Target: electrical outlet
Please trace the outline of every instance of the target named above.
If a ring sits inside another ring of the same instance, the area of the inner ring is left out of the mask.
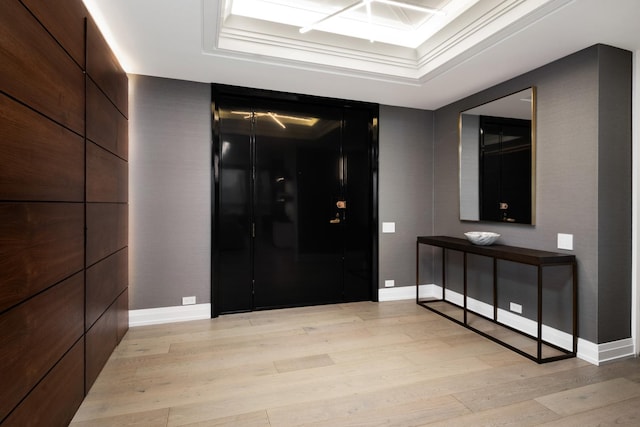
[[[183,297],[182,300],[182,305],[192,305],[196,304],[196,297],[194,296],[191,296],[187,297]]]
[[[385,280],[385,287],[394,287],[395,285],[395,280]]]
[[[512,302],[510,302],[510,311],[520,314],[522,314],[522,306],[519,304]]]

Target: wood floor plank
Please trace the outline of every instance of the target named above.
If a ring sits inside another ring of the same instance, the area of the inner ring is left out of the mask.
[[[301,425],[319,427],[350,426],[414,426],[452,418],[468,412],[464,406],[450,396],[443,396],[431,399],[423,399],[392,405],[377,406],[365,411],[353,412],[344,416],[320,421],[304,423],[291,423],[288,419],[281,422],[274,422],[273,425],[285,426],[289,425],[296,426]]]
[[[566,416],[609,405],[619,401],[623,401],[633,398],[640,397],[640,384],[623,378],[618,378],[610,380],[596,383],[573,389],[547,395],[534,399],[560,415]]]
[[[460,427],[493,426],[511,426],[518,427],[537,426],[544,422],[560,418],[557,414],[540,404],[534,401],[525,401],[499,408],[474,413],[462,416],[452,417],[446,420],[427,424],[431,427],[449,427],[453,426]]]
[[[461,351],[459,347],[443,347],[435,348],[427,353],[423,351],[417,351],[406,354],[406,357],[417,365],[429,365],[440,361],[447,360],[457,359],[466,357],[470,354],[477,356],[502,352],[502,348],[497,344],[489,340],[475,340],[464,346],[465,351]]]
[[[318,355],[314,355],[290,359],[281,360],[273,362],[278,372],[286,372],[327,366],[334,365],[335,363],[328,354],[322,354]]]
[[[167,408],[145,412],[138,412],[117,416],[101,418],[95,418],[88,421],[72,421],[68,427],[94,427],[135,426],[139,427],[156,426],[166,426],[168,421],[169,413],[169,409]]]
[[[540,425],[547,427],[589,427],[613,425],[618,426],[636,426],[640,425],[640,398],[633,398],[595,409],[569,416],[563,417],[555,421],[545,423]]]
[[[366,363],[372,357],[370,351],[376,351],[376,357],[382,358],[400,356],[405,356],[412,353],[425,353],[433,351],[437,351],[443,349],[445,350],[450,348],[447,344],[440,340],[423,340],[405,342],[392,342],[386,345],[380,344],[365,350],[359,349],[351,349],[331,352],[332,359],[338,363],[343,363],[359,361]]]
[[[196,413],[192,412],[187,414],[181,413],[180,411],[172,410],[169,417],[167,427],[205,427],[228,426],[255,427],[268,427],[272,425],[269,420],[267,413],[263,410],[221,418],[216,416],[216,414],[206,410],[206,407],[204,412]],[[199,421],[190,422],[194,419],[199,419]]]

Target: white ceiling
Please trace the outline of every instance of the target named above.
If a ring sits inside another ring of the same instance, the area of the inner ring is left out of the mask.
[[[471,8],[458,14],[449,12],[444,18],[374,2],[371,6],[373,24],[381,25],[374,33],[374,42],[368,41],[372,34],[364,7],[324,22],[323,26],[303,34],[298,30],[360,0],[237,0],[198,0],[84,0],[127,73],[203,82],[210,82],[426,109],[435,109],[596,43],[603,43],[634,51],[640,50],[640,0],[465,0]],[[441,8],[457,0],[397,0],[406,3]],[[363,34],[323,32],[339,20],[346,22],[348,31],[360,30]],[[439,20],[448,24],[428,39],[423,38],[431,32],[425,24]],[[388,29],[405,33],[395,40],[380,41]],[[277,12],[274,17],[269,17],[272,10]],[[243,9],[241,2],[250,2]]]

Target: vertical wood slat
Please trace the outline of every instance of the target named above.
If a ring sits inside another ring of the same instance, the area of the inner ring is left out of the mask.
[[[122,340],[129,328],[129,306],[128,287],[120,295],[117,300],[117,344]]]
[[[118,342],[117,325],[118,327],[117,302],[114,302],[101,316],[85,334],[86,346],[85,345],[86,353],[85,386],[87,391],[90,389]]]
[[[83,400],[84,396],[84,339],[80,339],[54,367],[51,371],[17,407],[5,420],[4,425],[11,426],[65,426],[69,424]]]
[[[92,19],[87,19],[87,47],[86,70],[88,75],[107,96],[124,116],[128,118],[128,80],[119,63],[101,34],[95,23]]]
[[[12,306],[83,269],[84,253],[84,213],[83,204],[77,203],[0,203],[0,313]]]
[[[0,343],[0,376],[3,380],[0,389],[0,420],[4,418],[21,400],[37,384],[68,350],[83,335],[84,305],[84,274],[78,273],[63,282],[27,301],[0,316],[0,330],[3,334]]]
[[[20,0],[24,4],[53,36],[79,65],[84,68],[85,64],[84,45],[84,19],[89,15],[81,0],[59,0],[55,1],[27,0]]]
[[[87,78],[87,139],[88,139],[125,160],[128,158],[128,123],[126,118],[103,93],[90,78]]]
[[[126,248],[128,243],[128,156],[128,83],[126,75],[91,18],[87,19],[86,45],[87,134],[86,157],[87,166],[86,187],[86,236],[87,300],[85,389],[89,390],[111,354],[128,329],[128,252]]]
[[[0,152],[0,200],[51,201],[61,201],[84,202],[84,142],[83,138],[6,96],[0,94],[0,138],[2,145]]]
[[[79,134],[84,134],[84,76],[83,71],[51,36],[33,17],[18,0],[2,0],[0,4],[0,57],[0,79],[3,83],[3,91]]]
[[[86,157],[87,167],[86,182],[87,202],[105,202],[126,203],[128,198],[128,171],[127,162],[102,148],[88,141],[86,147]]]
[[[88,203],[86,206],[87,216],[86,220],[87,232],[86,259],[86,266],[89,267],[98,261],[127,246],[128,236],[128,205],[124,204],[110,203]]]
[[[121,250],[88,268],[86,272],[86,305],[85,328],[89,329],[92,325],[120,295],[128,287],[128,249],[125,248]]]

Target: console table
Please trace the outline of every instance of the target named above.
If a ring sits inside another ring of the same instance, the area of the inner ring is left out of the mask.
[[[444,236],[418,236],[416,244],[416,303],[494,341],[538,363],[543,363],[573,357],[577,354],[577,263],[574,255],[564,254],[503,245],[477,246],[464,239]],[[513,328],[498,321],[498,286],[497,267],[498,259],[536,266],[537,270],[537,330],[536,337],[527,333]],[[542,339],[543,311],[543,268],[562,265],[571,266],[572,282],[571,307],[572,313],[572,350],[567,350]],[[488,317],[470,310],[467,306],[467,254],[474,254],[493,258],[493,317]],[[420,262],[420,244],[442,248],[442,298],[421,299],[419,294]],[[469,324],[468,319],[469,312],[535,341],[536,347],[536,354],[530,354],[517,347],[491,335]],[[463,255],[463,303],[461,307],[446,300],[446,258],[445,254],[447,250],[460,251]],[[462,310],[462,321],[436,308],[434,303],[444,303]],[[556,354],[544,358],[542,352],[543,345],[555,349]]]

